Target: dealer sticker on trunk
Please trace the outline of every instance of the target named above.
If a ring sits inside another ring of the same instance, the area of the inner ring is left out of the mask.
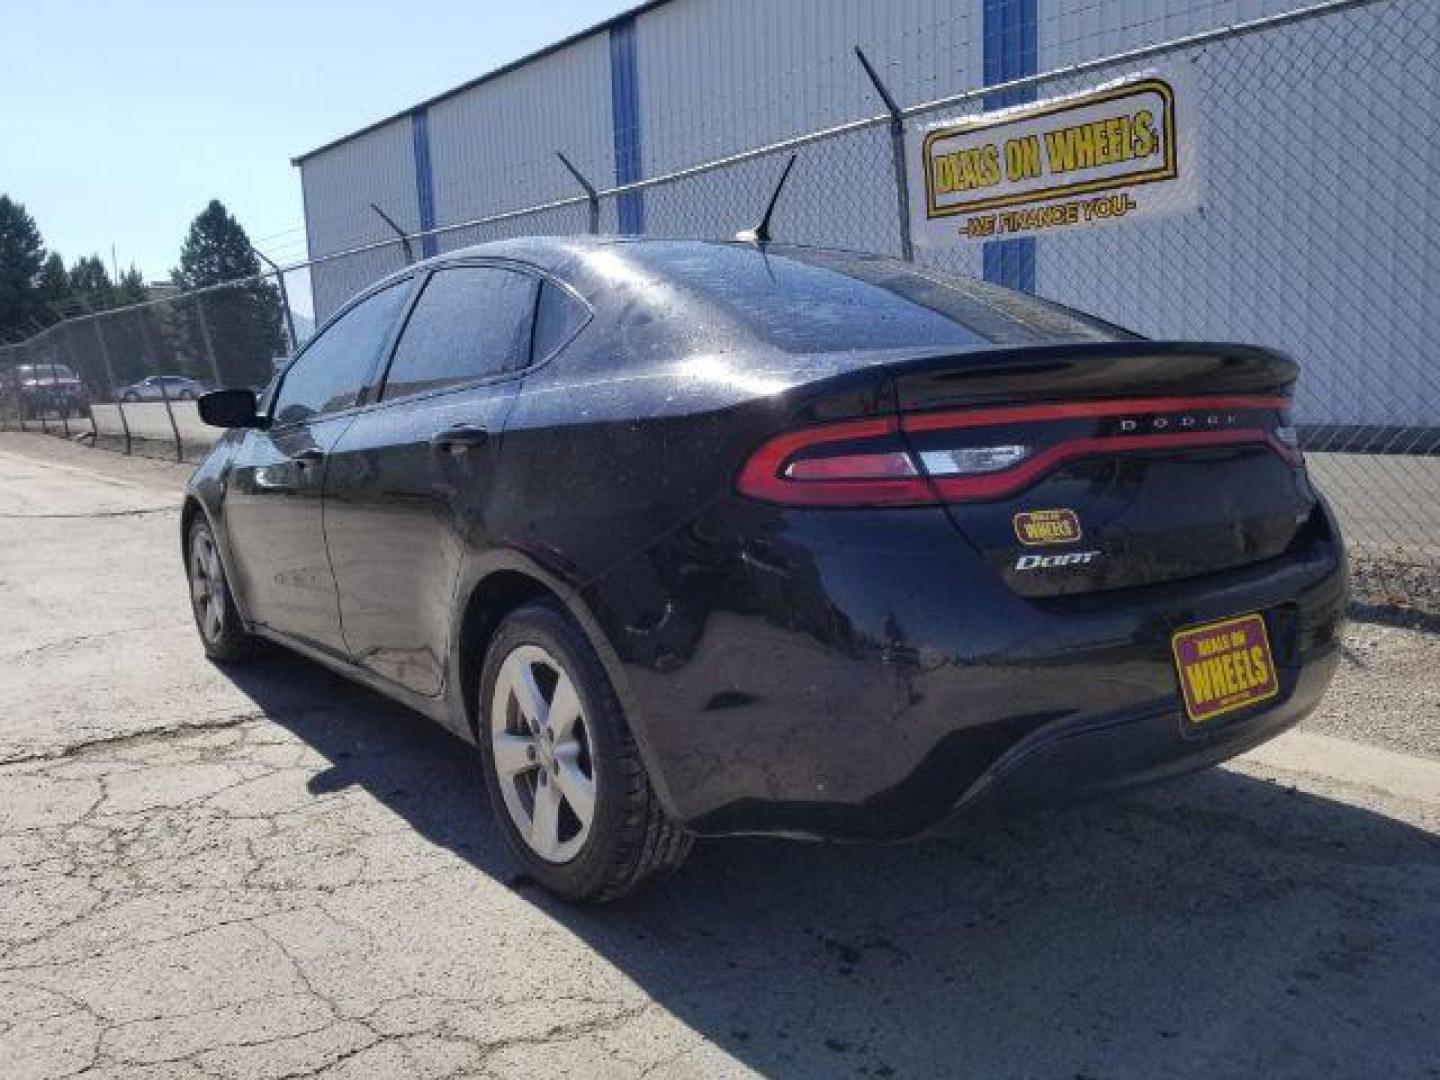
[[[1279,688],[1264,619],[1258,613],[1177,632],[1172,639],[1172,648],[1188,717],[1198,725],[1232,711],[1275,697]]]
[[[1069,543],[1082,539],[1082,532],[1078,516],[1070,509],[1031,510],[1015,514],[1012,521],[1019,542],[1028,546]]]

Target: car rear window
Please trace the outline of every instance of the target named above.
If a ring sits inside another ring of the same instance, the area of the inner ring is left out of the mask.
[[[789,352],[826,352],[866,349],[941,347],[959,348],[1048,342],[1059,339],[1106,340],[1133,336],[1117,327],[1048,302],[960,276],[913,267],[893,259],[811,249],[771,248],[762,251],[743,245],[646,243],[631,246],[626,254],[676,283],[699,293],[762,339]]]

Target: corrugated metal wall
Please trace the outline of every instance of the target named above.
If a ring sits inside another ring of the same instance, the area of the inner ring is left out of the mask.
[[[561,150],[600,187],[613,183],[614,166],[611,133],[609,54],[604,34],[595,35],[436,104],[429,108],[429,129],[437,222],[455,222],[577,194],[579,188],[554,155]],[[451,249],[481,239],[458,232],[441,238],[441,249]],[[583,214],[572,214],[576,231],[584,229]]]
[[[579,189],[555,155],[562,150],[600,187],[614,184],[610,99],[611,74],[605,35],[599,33],[500,76],[416,110],[411,114],[306,158],[301,166],[311,258],[394,235],[369,205],[375,202],[402,227],[411,232],[578,194]],[[321,321],[359,288],[404,265],[398,248],[317,266],[310,275],[317,318]],[[584,231],[585,211],[576,208],[500,228],[451,232],[415,245],[419,256],[517,232]]]
[[[394,235],[369,206],[376,203],[407,231],[420,228],[411,122],[400,119],[335,147],[304,162],[302,181],[308,248],[311,259]],[[321,321],[356,290],[404,265],[398,250],[387,249],[315,268],[311,275],[315,312]]]
[[[1297,399],[1301,417],[1312,422],[1395,425],[1432,423],[1440,408],[1440,381],[1416,377],[1432,347],[1415,330],[1440,323],[1440,292],[1433,287],[1440,258],[1405,225],[1406,208],[1430,205],[1434,174],[1424,155],[1440,141],[1440,84],[1411,74],[1412,55],[1396,45],[1408,38],[1434,41],[1440,12],[1433,0],[1400,0],[1213,46],[1192,57],[1192,90],[1199,98],[1203,213],[1100,230],[1044,237],[1037,242],[1037,291],[1153,335],[1259,341],[1284,347],[1305,365]],[[1294,0],[1236,0],[1180,6],[1160,0],[1129,0],[1097,6],[1092,0],[1039,0],[1041,70],[1298,7]],[[1355,214],[1358,206],[1389,208],[1377,221]],[[1385,146],[1398,132],[1393,118],[1404,116],[1409,138]],[[1377,163],[1365,170],[1348,153]]]
[[[605,30],[424,108],[430,176],[418,169],[413,121],[398,121],[307,158],[301,163],[312,257],[388,235],[367,203],[375,200],[405,227],[420,227],[422,198],[428,193],[438,225],[576,194],[577,188],[553,155],[561,149],[600,187],[667,171],[875,112],[881,107],[852,52],[856,43],[864,47],[899,101],[910,102],[981,83],[983,0],[673,0],[615,29]],[[881,129],[807,152],[775,217],[776,235],[804,236],[808,241],[892,252],[898,250],[888,139]],[[607,204],[602,228],[630,232],[639,224],[647,234],[727,236],[755,222],[780,163],[761,163],[630,199],[629,221]],[[322,319],[379,264],[398,266],[398,255],[318,267],[313,274],[317,313]],[[513,231],[584,230],[584,211],[577,208],[506,228],[461,231],[438,238],[441,251]],[[959,268],[979,272],[978,254]]]
[[[671,0],[304,161],[302,167],[312,256],[387,235],[368,203],[374,200],[406,227],[465,220],[577,192],[553,153],[562,149],[600,187],[664,173],[877,112],[881,106],[852,52],[863,46],[900,103],[909,104],[1301,6],[1294,0]],[[1425,350],[1410,327],[1435,324],[1440,295],[1416,284],[1434,279],[1434,258],[1404,230],[1340,229],[1350,192],[1315,156],[1373,117],[1406,115],[1417,147],[1440,145],[1440,85],[1407,77],[1403,25],[1440,18],[1433,0],[1396,2],[1206,49],[1194,59],[1205,183],[1204,214],[947,253],[946,266],[1052,296],[1156,335],[1255,339],[1289,347],[1309,365],[1302,401],[1309,419],[1402,423],[1432,418],[1440,403],[1395,394],[1391,368],[1354,357]],[[890,253],[899,249],[888,134],[881,128],[807,148],[775,215],[775,236]],[[727,236],[753,223],[783,162],[765,159],[606,203],[601,229],[658,235]],[[322,318],[345,295],[400,261],[389,254],[316,270],[316,307]],[[489,229],[450,234],[431,247],[446,248],[515,232],[583,231],[585,211],[576,208]],[[1376,170],[1367,196],[1386,206],[1424,205],[1430,170]],[[1424,309],[1424,319],[1386,317],[1399,303]],[[1355,24],[1354,48],[1336,49],[1344,19]],[[1375,19],[1387,19],[1387,37],[1374,34]]]
[[[652,175],[879,112],[883,107],[852,51],[862,46],[898,101],[913,102],[962,86],[977,86],[981,77],[981,0],[793,0],[787,4],[766,0],[677,0],[638,19],[639,98],[646,168]],[[773,222],[776,237],[802,236],[809,242],[896,253],[899,245],[888,134],[878,129],[806,149]],[[661,234],[728,236],[756,221],[781,162],[765,161],[725,174],[647,194],[647,231]]]
[[[1173,40],[1186,35],[1294,9],[1314,0],[1103,0],[1038,0],[1040,70],[1047,70],[1141,46]]]

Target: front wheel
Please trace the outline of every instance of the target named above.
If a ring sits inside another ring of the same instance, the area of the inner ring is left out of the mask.
[[[212,660],[233,661],[248,659],[262,651],[262,642],[246,630],[235,606],[213,532],[203,517],[198,516],[190,527],[186,555],[186,567],[194,617],[206,655]]]
[[[520,608],[504,620],[486,653],[480,683],[481,756],[492,808],[509,845],[529,876],[550,891],[572,900],[601,901],[615,899],[681,864],[691,846],[691,835],[666,816],[651,785],[621,707],[597,654],[582,632],[559,606],[543,601]]]

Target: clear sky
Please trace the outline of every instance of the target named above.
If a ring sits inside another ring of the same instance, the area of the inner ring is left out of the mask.
[[[368,0],[131,0],[12,0],[6,6],[0,43],[0,191],[23,203],[38,222],[48,248],[72,259],[99,252],[108,266],[113,243],[122,269],[133,261],[149,280],[168,277],[189,221],[215,196],[239,218],[255,245],[283,263],[305,257],[299,178],[290,158],[636,5],[633,0],[441,0],[403,3]]]

